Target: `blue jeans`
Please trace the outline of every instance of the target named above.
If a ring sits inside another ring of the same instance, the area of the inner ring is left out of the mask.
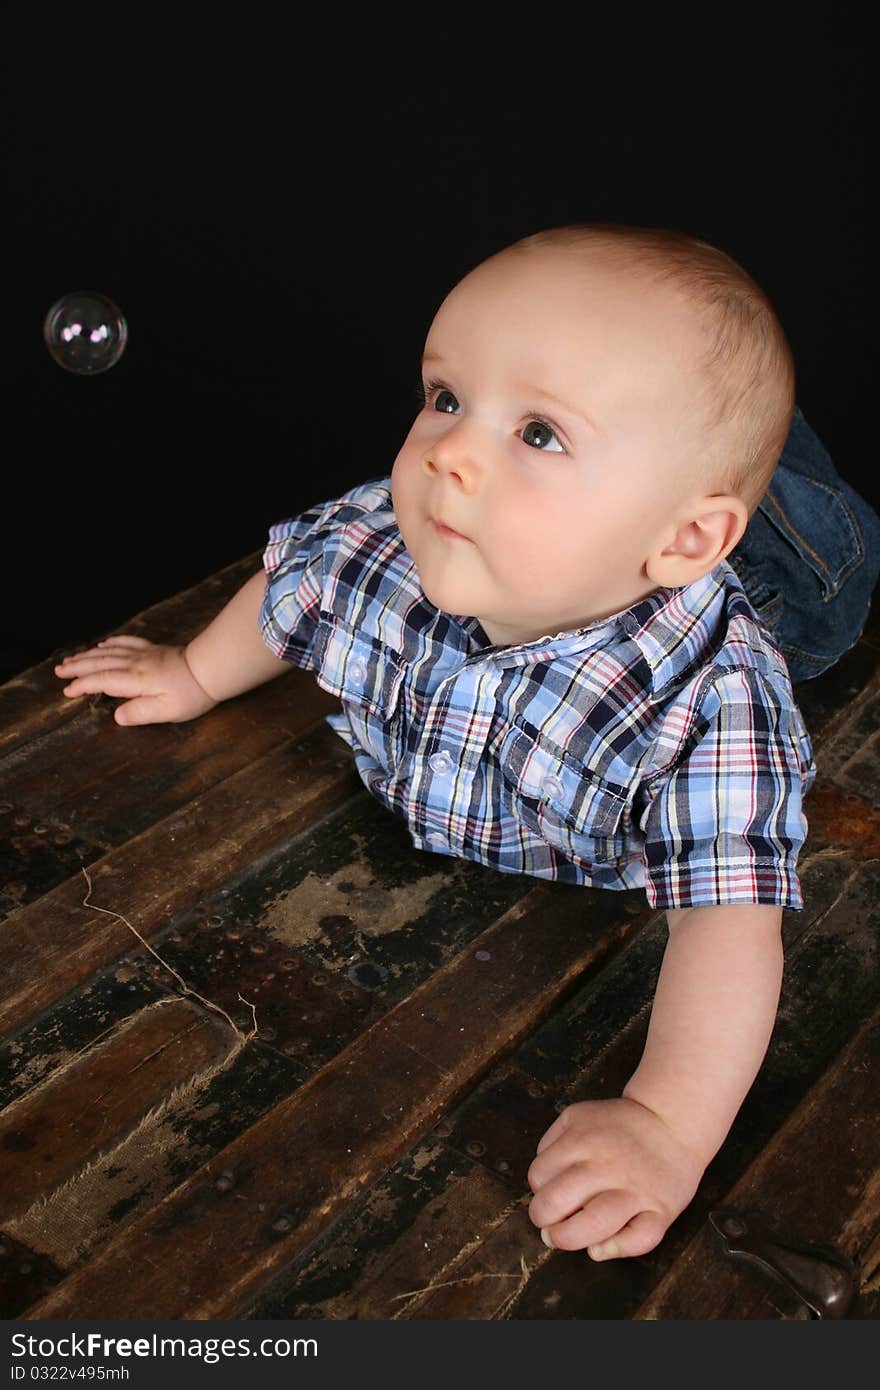
[[[725,557],[736,571],[749,599],[784,653],[793,685],[822,674],[858,641],[865,624],[880,571],[880,516],[837,472],[828,453],[799,408],[795,407],[792,425],[767,493],[753,514],[739,544]]]

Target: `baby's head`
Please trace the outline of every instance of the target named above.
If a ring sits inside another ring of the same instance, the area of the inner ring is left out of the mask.
[[[795,378],[792,352],[768,297],[738,264],[717,248],[678,232],[595,223],[556,228],[526,237],[478,264],[447,295],[432,322],[425,345],[424,376],[428,395],[392,467],[392,498],[399,527],[428,599],[447,613],[478,617],[493,644],[517,643],[578,628],[618,612],[662,586],[686,586],[714,568],[738,543],[771,478],[792,422]],[[452,535],[435,525],[439,520],[461,534]]]

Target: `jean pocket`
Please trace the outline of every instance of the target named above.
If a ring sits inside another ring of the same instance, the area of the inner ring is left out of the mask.
[[[734,549],[727,557],[727,562],[735,571],[746,594],[762,621],[771,633],[775,632],[779,620],[783,610],[783,596],[781,590],[770,588],[762,580],[745,553],[745,548],[741,546]]]
[[[864,559],[864,544],[857,518],[841,488],[795,471],[779,462],[767,492],[759,504],[759,509],[768,523],[794,550],[800,559],[815,575],[823,602],[828,602],[836,596],[847,578]]]

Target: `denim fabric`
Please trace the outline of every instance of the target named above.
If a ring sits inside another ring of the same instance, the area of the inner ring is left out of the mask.
[[[736,547],[725,557],[735,570],[748,597],[784,653],[793,685],[816,677],[833,665],[861,637],[880,572],[880,516],[837,472],[831,458],[797,406],[791,428],[768,490]]]

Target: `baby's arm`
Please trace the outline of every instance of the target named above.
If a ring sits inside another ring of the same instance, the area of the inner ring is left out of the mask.
[[[267,581],[266,572],[261,568],[233,597],[212,622],[188,644],[185,650],[186,662],[194,678],[206,693],[218,702],[242,693],[290,670],[290,664],[274,655],[263,640],[258,621]]]
[[[783,971],[782,906],[737,904],[668,911],[669,938],[658,981],[643,1058],[622,1093],[656,1112],[708,1163],[722,1144],[766,1054],[776,1017]]]
[[[642,1059],[618,1100],[578,1102],[566,1108],[542,1138],[527,1178],[535,1194],[528,1213],[550,1244],[569,1251],[589,1246],[593,1258],[645,1254],[657,1245],[674,1219],[691,1202],[706,1166],[722,1144],[765,1055],[774,1024],[782,980],[781,906],[737,904],[668,911],[669,934]]]

